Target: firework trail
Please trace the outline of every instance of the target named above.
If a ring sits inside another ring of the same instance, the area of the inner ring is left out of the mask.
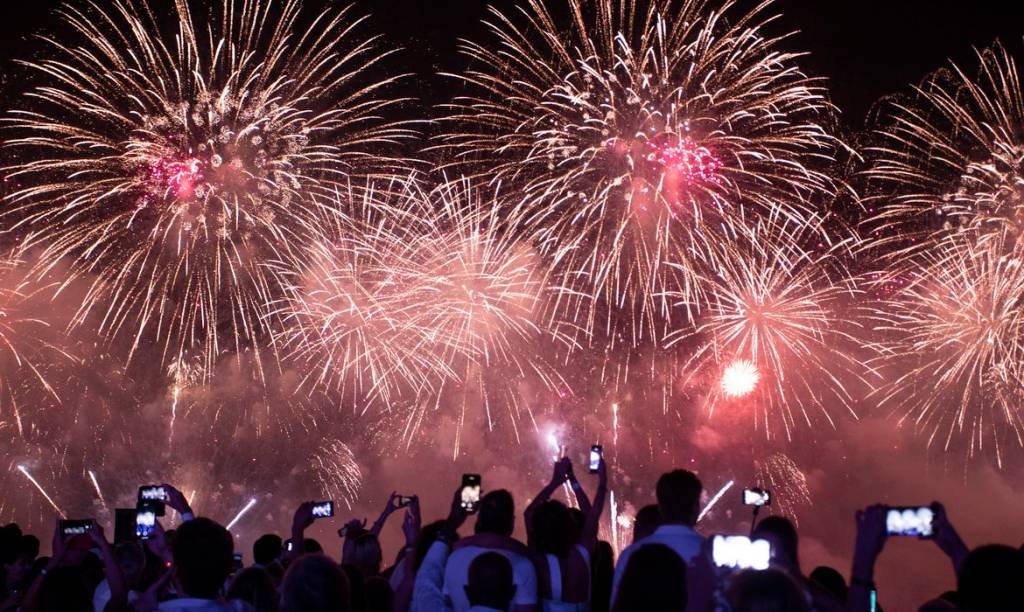
[[[353,502],[357,497],[362,483],[362,473],[349,446],[338,440],[334,440],[329,443],[325,443],[310,457],[309,464],[314,466],[316,478],[327,498],[333,500],[342,500],[350,510]]]
[[[107,503],[102,493],[101,489],[94,471],[92,470],[88,470],[88,474],[92,485],[96,493],[97,497],[102,503],[104,508],[107,508]]]
[[[1024,134],[1019,127],[1024,123],[1024,93],[1013,57],[998,43],[991,48],[978,52],[979,70],[974,78],[954,63],[932,75],[914,89],[914,94],[885,103],[875,146],[867,150],[870,164],[866,173],[873,194],[867,201],[876,214],[869,220],[870,245],[902,264],[896,271],[916,267],[915,257],[933,249],[934,244],[942,242],[947,253],[952,246],[970,250],[973,244],[987,236],[1005,233],[1018,237],[1024,227]]]
[[[851,315],[856,310],[852,299],[858,292],[848,278],[837,251],[845,249],[842,244],[818,254],[803,250],[794,244],[776,245],[757,230],[752,230],[741,247],[725,250],[708,291],[710,302],[698,318],[694,329],[682,329],[669,337],[668,347],[678,343],[693,350],[684,367],[687,379],[703,376],[711,380],[706,402],[710,414],[719,408],[752,413],[754,425],[772,438],[775,421],[780,421],[787,439],[792,439],[793,429],[800,423],[813,430],[821,419],[835,427],[831,406],[838,406],[855,418],[853,397],[846,387],[863,378],[853,352],[859,344],[853,334],[858,325]],[[798,243],[801,230],[796,229],[790,233]]]
[[[668,294],[682,294],[691,301],[698,296],[714,245],[754,218],[777,218],[822,230],[814,198],[835,192],[831,179],[822,170],[837,144],[823,126],[832,112],[819,85],[795,68],[796,55],[779,51],[779,39],[763,33],[771,2],[764,2],[745,14],[731,0],[717,8],[702,0],[682,3],[653,0],[642,8],[626,0],[569,0],[565,22],[535,0],[516,13],[494,8],[488,26],[493,42],[463,42],[461,48],[474,67],[458,77],[469,91],[448,107],[447,130],[437,146],[450,154],[451,165],[526,195],[507,213],[553,263],[569,289],[550,302],[550,316],[574,321],[588,333],[601,332],[613,342],[635,345],[646,339],[659,339],[687,314],[676,312]]]
[[[257,500],[255,498],[251,498],[246,504],[225,527],[228,531],[255,505]]]
[[[759,461],[755,461],[755,482],[757,486],[768,489],[772,495],[772,502],[769,509],[787,517],[798,523],[798,510],[812,505],[812,500],[806,477],[796,464],[784,453],[775,453]]]
[[[698,523],[717,503],[728,490],[734,485],[734,481],[730,480],[710,499],[708,503],[701,511],[698,516],[697,521]]]
[[[61,509],[40,484],[23,465],[18,465],[17,468],[35,487],[58,513],[65,520],[67,517],[63,510]]]
[[[411,135],[406,126],[380,117],[401,100],[382,96],[394,78],[371,78],[369,69],[387,57],[376,38],[359,34],[362,19],[352,17],[350,9],[324,11],[307,24],[299,0],[211,0],[207,9],[193,15],[186,1],[116,0],[61,8],[58,13],[68,33],[59,37],[40,37],[47,50],[40,59],[22,62],[39,81],[6,120],[6,152],[16,161],[4,170],[19,186],[10,195],[5,220],[30,234],[26,244],[42,247],[41,271],[69,262],[72,276],[85,278],[91,287],[74,321],[78,326],[93,318],[103,335],[130,340],[129,359],[146,343],[157,342],[163,363],[173,362],[187,352],[203,355],[207,372],[221,352],[264,346],[272,326],[265,306],[279,295],[278,283],[261,261],[289,259],[296,247],[316,238],[324,201],[350,176],[384,174],[392,164],[376,150]],[[165,28],[164,14],[174,21]]]
[[[949,451],[958,439],[965,439],[968,459],[991,444],[997,463],[1002,466],[1005,443],[1015,441],[1018,446],[1024,445],[1024,424],[1021,413],[1024,349],[1024,267],[1016,239],[1003,235],[969,247],[951,237],[933,246],[933,251],[919,257],[920,267],[904,272],[905,285],[879,304],[874,315],[881,334],[879,364],[886,372],[886,383],[875,392],[882,402],[899,415],[899,424],[908,424],[927,437],[928,445],[937,444]]]

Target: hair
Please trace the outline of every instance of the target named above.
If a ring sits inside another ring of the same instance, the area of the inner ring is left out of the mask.
[[[304,537],[302,541],[302,553],[307,554],[323,554],[323,548],[319,541],[312,538]]]
[[[641,508],[636,514],[633,529],[633,542],[638,541],[654,533],[661,523],[661,516],[659,508],[656,504],[650,504]]]
[[[470,564],[465,591],[471,606],[479,605],[503,610],[509,608],[516,591],[511,563],[506,557],[496,552],[486,552],[475,557]]]
[[[382,552],[378,538],[371,533],[365,532],[348,542],[344,550],[345,554],[343,560],[344,564],[351,565],[360,571],[364,578],[368,578],[379,575],[382,561]]]
[[[591,612],[606,612],[610,609],[612,585],[614,574],[614,554],[611,543],[600,539],[595,546],[591,564]]]
[[[93,610],[92,597],[92,590],[87,583],[82,568],[71,566],[56,567],[44,576],[37,598],[35,610],[39,612],[89,612]]]
[[[580,541],[586,522],[586,516],[580,508],[568,508],[568,512],[572,523],[572,542],[575,543]]]
[[[350,591],[348,577],[336,564],[325,556],[317,554],[303,555],[291,563],[284,576],[281,587],[281,612],[351,612]]]
[[[760,570],[744,570],[737,575],[730,586],[727,597],[733,612],[810,612],[810,608],[804,594],[790,576],[784,571],[775,569]]]
[[[660,544],[647,544],[641,546],[630,555],[619,585],[618,593],[612,608],[615,612],[628,612],[634,610],[656,610],[660,612],[685,611],[687,602],[686,566],[681,557],[668,547]]]
[[[425,558],[431,546],[435,542],[440,531],[446,526],[446,520],[437,520],[422,527],[416,540],[415,549],[415,560],[414,569],[418,570],[422,562]]]
[[[844,578],[840,572],[833,568],[828,566],[818,566],[810,573],[809,578],[810,582],[842,602],[846,602],[848,594],[848,587]]]
[[[176,531],[172,547],[176,578],[185,594],[191,597],[209,599],[216,598],[225,581],[232,572],[233,562],[233,540],[231,535],[224,527],[209,519],[200,517],[184,523]]]
[[[795,527],[789,519],[779,516],[769,516],[760,521],[753,531],[752,537],[769,540],[773,548],[773,557],[781,559],[787,569],[796,575],[799,571],[798,542],[798,535]]]
[[[267,565],[280,558],[283,545],[282,538],[274,534],[264,534],[257,539],[253,545],[253,562],[262,565]]]
[[[361,571],[351,564],[342,564],[340,567],[347,577],[349,586],[350,606],[352,612],[364,612],[366,604],[365,579]]]
[[[696,522],[700,496],[703,488],[700,480],[693,473],[686,470],[677,469],[662,475],[657,482],[656,489],[656,495],[662,522],[667,523],[681,522],[692,527]]]
[[[278,608],[277,603],[277,593],[273,582],[270,576],[264,569],[257,567],[249,567],[238,573],[232,581],[227,593],[228,599],[236,599],[248,603],[257,612],[276,612]]]
[[[125,580],[128,586],[137,590],[145,590],[136,588],[141,584],[146,569],[147,561],[146,553],[141,543],[134,541],[121,543],[117,545],[114,550],[114,554],[118,565],[124,575]]]
[[[1021,605],[1019,592],[1021,580],[1024,579],[1024,553],[1016,549],[1003,545],[985,545],[972,550],[964,560],[961,566],[957,582],[960,599],[960,609],[966,612],[996,612],[1019,610]]]
[[[481,500],[475,529],[475,533],[492,533],[510,536],[514,530],[514,502],[513,497],[509,491],[502,489],[488,492]]]
[[[366,612],[391,612],[393,603],[393,592],[390,584],[387,580],[380,576],[374,576],[366,581],[365,588],[365,600],[366,604],[365,608]]]
[[[533,513],[529,535],[529,546],[540,553],[552,554],[560,558],[567,557],[574,543],[573,520],[568,508],[558,500],[548,500],[539,505]]]

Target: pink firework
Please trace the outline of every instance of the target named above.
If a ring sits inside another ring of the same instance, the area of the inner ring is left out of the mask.
[[[696,183],[705,184],[710,183],[717,184],[720,180],[719,171],[722,167],[722,163],[707,147],[701,146],[687,138],[674,145],[663,144],[659,145],[651,145],[651,151],[647,156],[648,161],[655,162],[662,166],[666,180],[674,181],[681,186],[688,186]]]

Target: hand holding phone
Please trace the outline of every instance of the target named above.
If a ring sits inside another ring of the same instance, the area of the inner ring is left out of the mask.
[[[66,541],[78,535],[86,535],[94,528],[95,524],[93,519],[79,519],[75,520],[60,520],[60,530],[63,537]]]
[[[481,476],[478,474],[463,474],[462,485],[460,492],[460,496],[462,508],[469,514],[475,513],[478,507],[481,495]]]
[[[398,496],[397,501],[397,507],[402,508],[410,506],[415,500],[415,496]]]

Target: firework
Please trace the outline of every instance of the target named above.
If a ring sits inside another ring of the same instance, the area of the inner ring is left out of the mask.
[[[969,248],[952,237],[935,245],[933,252],[920,257],[921,267],[904,272],[905,286],[879,304],[876,314],[881,338],[879,365],[887,371],[886,384],[876,392],[883,402],[899,415],[899,424],[909,424],[926,436],[929,444],[939,444],[948,451],[959,437],[966,439],[968,457],[990,444],[998,464],[1002,466],[1004,442],[1011,441],[1024,446],[1024,426],[1021,411],[1024,352],[1024,262],[1013,239],[992,239]]]
[[[893,100],[885,105],[880,127],[876,130],[877,145],[869,150],[870,165],[866,173],[875,194],[868,201],[876,212],[871,221],[871,244],[893,259],[906,261],[908,267],[917,266],[912,257],[933,249],[934,244],[944,241],[947,250],[955,243],[969,250],[974,242],[1005,232],[1017,237],[1024,228],[1024,135],[1019,127],[1024,123],[1024,95],[1015,61],[1000,44],[978,53],[980,67],[975,78],[955,64],[935,73],[914,89],[914,95]]]
[[[741,247],[730,248],[717,269],[714,282],[709,288],[709,302],[693,330],[683,329],[669,338],[669,346],[679,343],[694,350],[684,366],[686,381],[702,377],[710,378],[707,400],[709,413],[719,407],[753,413],[755,427],[763,427],[766,436],[773,437],[773,418],[780,419],[787,438],[791,440],[793,428],[800,422],[813,429],[820,418],[834,428],[835,422],[830,406],[839,406],[856,419],[848,386],[863,379],[853,352],[859,344],[852,334],[857,328],[853,299],[858,292],[846,276],[839,255],[843,244],[816,255],[791,244],[778,247],[756,230],[749,234]],[[789,233],[799,242],[799,229]]]
[[[225,527],[229,532],[233,526],[255,505],[257,501],[255,498],[251,498],[245,505],[234,517]]]
[[[798,511],[813,504],[806,476],[792,460],[783,453],[775,453],[759,461],[755,461],[755,484],[772,492],[772,504],[769,508],[773,511],[791,518],[794,522],[798,522]]]
[[[130,342],[128,360],[143,344],[156,341],[162,362],[173,362],[186,353],[202,354],[208,372],[220,352],[264,345],[272,325],[265,306],[279,295],[278,283],[261,262],[288,259],[294,246],[317,237],[321,201],[350,176],[387,172],[389,165],[375,150],[410,135],[403,125],[380,117],[399,100],[379,96],[393,79],[374,79],[367,70],[386,57],[376,38],[359,34],[361,21],[348,10],[327,10],[306,23],[299,0],[212,0],[207,9],[193,15],[187,2],[116,0],[59,9],[67,35],[41,38],[48,49],[39,60],[22,62],[40,81],[24,98],[28,104],[7,116],[6,152],[17,161],[5,170],[19,186],[10,195],[6,219],[31,233],[28,244],[42,246],[41,270],[69,261],[73,277],[84,277],[91,286],[74,322],[81,325],[91,316],[107,337],[122,336]]]
[[[350,508],[358,495],[362,482],[362,476],[361,471],[349,446],[337,440],[325,443],[315,452],[311,456],[308,463],[314,467],[317,481],[321,484],[321,489],[328,499],[341,500]]]
[[[519,384],[531,380],[541,389],[553,389],[561,381],[537,348],[547,342],[563,339],[560,333],[541,323],[537,312],[547,287],[545,270],[532,250],[505,233],[498,206],[482,202],[467,181],[444,181],[432,190],[411,179],[392,189],[391,195],[351,214],[349,224],[338,229],[334,241],[315,244],[317,265],[293,276],[288,299],[279,307],[286,325],[280,342],[296,360],[309,365],[307,382],[364,397],[386,399],[388,405],[401,398],[411,401],[406,436],[417,430],[427,411],[443,403],[460,406],[454,449],[456,455],[468,405],[480,403],[489,429],[494,427],[493,405],[506,405],[513,426],[528,409],[521,400]],[[353,237],[349,227],[361,228]]]
[[[23,465],[18,465],[17,468],[34,486],[39,492],[57,512],[62,518],[66,519],[67,517],[63,510],[59,507],[42,486]]]
[[[730,480],[711,498],[707,504],[701,511],[698,516],[697,521],[698,522],[711,510],[728,490],[734,485],[734,481]]]
[[[717,8],[704,1],[651,0],[642,6],[620,0],[569,0],[565,23],[536,0],[514,16],[495,8],[487,25],[495,42],[461,44],[474,67],[458,77],[470,91],[449,106],[448,129],[439,146],[452,154],[452,165],[521,191],[525,198],[508,212],[552,261],[570,289],[551,302],[550,314],[576,322],[589,332],[602,331],[614,342],[636,343],[671,331],[675,313],[669,294],[698,295],[713,245],[754,217],[771,217],[819,228],[820,217],[811,199],[835,191],[830,178],[820,169],[837,144],[823,126],[831,111],[818,84],[795,68],[796,55],[779,51],[779,39],[763,33],[770,1],[744,14],[731,0]]]

